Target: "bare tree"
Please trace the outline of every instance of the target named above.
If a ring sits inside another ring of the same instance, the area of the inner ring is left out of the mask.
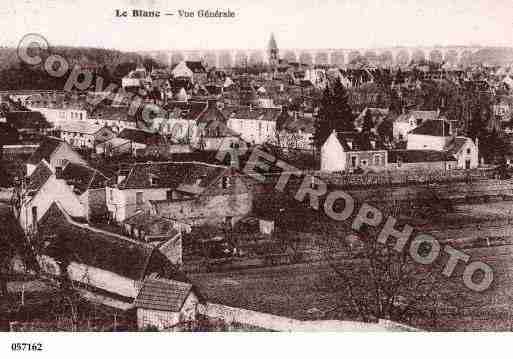
[[[342,310],[362,321],[372,322],[381,319],[387,319],[399,322],[410,322],[415,315],[430,316],[437,293],[437,283],[436,278],[431,268],[414,263],[407,249],[398,253],[393,247],[393,243],[383,245],[377,241],[377,231],[366,228],[358,232],[348,231],[344,239],[334,233],[325,233],[324,240],[323,255],[325,260],[334,274],[331,285],[340,286],[345,297],[333,311]],[[419,248],[420,252],[429,251],[429,248]],[[404,247],[409,249],[409,243]]]

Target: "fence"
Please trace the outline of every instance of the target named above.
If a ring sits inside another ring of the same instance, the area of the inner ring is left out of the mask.
[[[317,173],[318,177],[334,185],[346,187],[356,187],[405,185],[412,184],[440,183],[461,182],[472,182],[487,179],[495,178],[497,174],[493,169],[474,169],[472,170],[452,170],[444,171],[440,170],[404,171],[389,171],[377,173],[358,174],[338,173]]]

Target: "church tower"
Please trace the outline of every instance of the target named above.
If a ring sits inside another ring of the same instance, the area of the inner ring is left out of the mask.
[[[269,63],[272,68],[276,68],[278,64],[279,56],[279,52],[275,38],[273,33],[271,33],[271,36],[268,45],[268,53]]]

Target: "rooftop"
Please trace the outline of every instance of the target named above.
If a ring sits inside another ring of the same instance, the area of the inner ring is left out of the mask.
[[[135,300],[134,305],[137,308],[149,309],[154,310],[164,311],[179,312],[192,289],[192,285],[190,283],[186,283],[173,280],[159,279],[151,279],[147,278],[143,283],[143,285],[138,295]]]

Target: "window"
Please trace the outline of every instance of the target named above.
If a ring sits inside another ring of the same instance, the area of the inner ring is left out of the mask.
[[[466,152],[469,156],[471,153],[471,149],[469,148],[467,148]]]
[[[351,165],[352,167],[356,167],[357,165],[357,157],[355,156],[351,156]]]
[[[139,208],[143,205],[143,192],[136,192],[136,207]]]
[[[110,196],[110,201],[112,202],[114,200],[113,189],[111,188],[109,192]]]
[[[173,200],[173,192],[174,191],[170,190],[166,192],[166,199],[170,201],[171,200]]]
[[[368,163],[367,160],[363,160],[361,161],[363,166],[367,166]]]
[[[381,156],[377,154],[375,155],[374,156],[374,165],[378,166],[381,165]]]

